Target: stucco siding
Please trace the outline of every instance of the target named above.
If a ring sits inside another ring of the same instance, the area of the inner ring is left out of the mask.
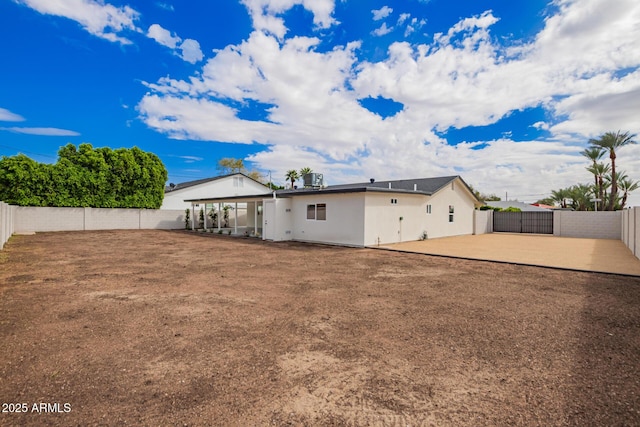
[[[432,238],[461,235],[473,234],[474,228],[474,211],[475,207],[472,197],[466,193],[466,189],[462,188],[463,184],[458,180],[453,181],[453,188],[450,184],[433,195],[429,202],[432,206],[431,213],[428,217],[425,228],[427,232],[428,238]],[[450,205],[454,207],[453,222],[449,222],[449,209]]]
[[[426,201],[430,198],[424,195],[416,194],[378,193],[366,193],[364,222],[365,226],[365,245],[375,245],[418,240],[424,231],[426,216]]]
[[[364,193],[352,193],[351,194],[321,195],[323,194],[296,197],[291,199],[292,227],[293,239],[302,241],[317,242],[356,246],[364,246],[364,227],[363,223],[364,213]],[[326,220],[307,220],[307,205],[326,204]]]

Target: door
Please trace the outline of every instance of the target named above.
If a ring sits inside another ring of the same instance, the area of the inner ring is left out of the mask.
[[[265,200],[263,203],[263,239],[268,240],[274,240],[276,231],[275,227],[276,223],[275,216],[276,211],[275,206],[275,200]]]

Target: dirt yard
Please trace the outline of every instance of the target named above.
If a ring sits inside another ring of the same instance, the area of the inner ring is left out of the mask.
[[[314,425],[490,426],[501,425],[640,425],[640,278],[582,273],[362,249],[258,241],[220,236],[157,231],[113,231],[105,232],[50,233],[13,237],[0,254],[0,426],[174,425],[187,426]]]

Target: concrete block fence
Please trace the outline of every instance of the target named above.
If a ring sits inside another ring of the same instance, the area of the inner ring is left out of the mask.
[[[17,233],[59,231],[107,230],[122,229],[179,229],[184,228],[185,211],[181,210],[123,209],[95,208],[34,207],[12,206],[0,201],[0,250],[12,234]]]
[[[4,245],[8,240],[14,232],[13,209],[14,207],[3,202],[0,202],[0,251],[4,246]]]

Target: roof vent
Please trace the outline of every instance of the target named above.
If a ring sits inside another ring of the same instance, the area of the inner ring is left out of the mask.
[[[169,186],[172,190],[173,189],[176,187],[176,184],[172,183],[170,183]]]
[[[370,178],[370,183],[374,184],[373,183],[375,182],[375,179],[374,178]]]

